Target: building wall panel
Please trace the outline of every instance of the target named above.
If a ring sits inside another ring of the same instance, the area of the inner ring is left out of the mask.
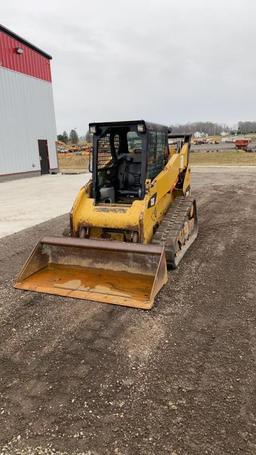
[[[51,75],[50,60],[44,56],[32,49],[28,46],[10,36],[6,33],[0,30],[0,67],[6,68],[25,74],[41,79],[51,82]],[[16,51],[17,48],[21,48],[23,51],[23,53],[19,55]]]
[[[52,88],[52,83],[32,77],[0,67],[0,171],[0,175],[40,170],[40,164],[38,146],[38,139],[47,139],[49,152],[50,168],[54,169],[58,167],[57,162],[55,140],[56,142],[56,128]]]

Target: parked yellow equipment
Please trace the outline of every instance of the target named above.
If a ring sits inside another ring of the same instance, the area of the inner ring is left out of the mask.
[[[17,279],[16,288],[48,293],[139,308],[150,309],[153,305],[155,296],[167,281],[167,266],[174,269],[196,237],[198,232],[196,202],[190,195],[190,170],[189,163],[190,135],[172,135],[167,127],[140,121],[96,123],[90,124],[90,131],[93,136],[93,149],[91,157],[92,179],[79,191],[70,215],[70,225],[65,238],[47,237],[40,241],[25,264]],[[168,137],[172,145],[168,146]]]

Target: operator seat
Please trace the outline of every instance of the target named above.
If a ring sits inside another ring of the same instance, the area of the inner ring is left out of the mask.
[[[127,153],[123,155],[120,161],[118,168],[118,173],[117,177],[118,183],[118,189],[121,194],[124,189],[126,194],[128,192],[126,191],[138,189],[140,185],[141,167],[141,150],[134,150],[133,152]]]

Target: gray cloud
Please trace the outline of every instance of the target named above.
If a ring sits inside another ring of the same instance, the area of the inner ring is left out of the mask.
[[[1,5],[1,21],[8,27],[53,55],[52,66],[57,125],[59,131],[76,127],[81,135],[85,132],[89,121],[141,118],[166,124],[198,120],[209,120],[232,123],[238,120],[256,119],[254,106],[256,99],[254,87],[256,64],[254,57],[254,47],[256,35],[255,21],[256,3],[250,0],[178,0],[100,0],[96,2],[78,0],[68,1],[54,0],[42,2],[10,0],[5,5]]]

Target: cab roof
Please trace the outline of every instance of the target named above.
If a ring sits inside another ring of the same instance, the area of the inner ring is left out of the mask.
[[[145,130],[154,131],[162,131],[168,133],[172,132],[170,128],[166,126],[154,123],[145,121],[146,120],[133,120],[129,121],[122,121],[102,122],[97,122],[89,123],[89,127],[93,126],[102,127],[128,127],[134,125],[142,124],[145,126]]]

